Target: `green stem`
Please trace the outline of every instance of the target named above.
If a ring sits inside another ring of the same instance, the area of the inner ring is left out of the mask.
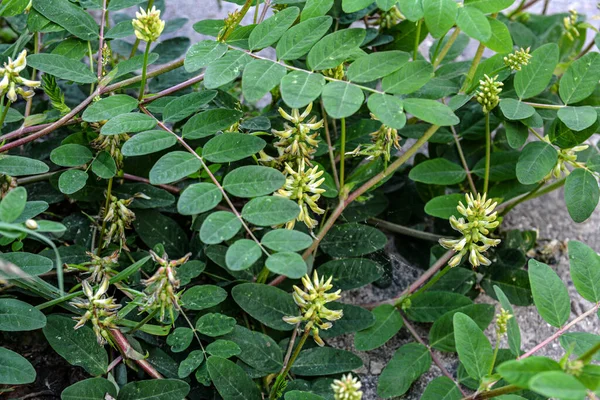
[[[417,24],[416,34],[413,52],[413,61],[417,60],[418,51],[420,42],[421,31],[423,20],[424,19],[420,19]]]
[[[147,69],[148,59],[150,48],[151,42],[147,42],[147,43],[144,55],[142,71],[142,76],[140,85],[140,89],[138,98],[138,102],[142,100],[145,92]]]
[[[257,276],[256,281],[256,283],[265,283],[268,277],[269,273],[269,271],[266,266],[265,266]]]
[[[340,194],[341,196],[343,191],[345,180],[345,156],[346,134],[346,123],[345,118],[341,118],[341,138],[340,161]]]
[[[310,328],[305,328],[304,332],[290,359],[284,367],[281,372],[277,378],[276,382],[280,380],[285,378],[293,365],[304,345],[310,333]],[[271,392],[270,399],[275,400],[276,390]],[[275,386],[274,389],[278,389]]]
[[[324,128],[326,141],[327,142],[329,158],[332,170],[333,179],[335,180],[336,187],[339,191],[340,187],[340,183],[335,161],[334,149],[332,145],[327,114],[324,107],[323,103],[324,102],[320,101]]]
[[[518,386],[512,385],[508,385],[503,387],[484,392],[474,394],[470,396],[464,397],[460,400],[482,400],[497,397],[506,394],[512,393],[521,390]]]
[[[420,239],[436,242],[443,237],[439,235],[414,229],[407,227],[395,224],[387,221],[376,218],[372,218],[367,221],[370,225],[379,227],[395,233]]]
[[[241,22],[251,7],[253,2],[253,0],[246,0],[237,18],[231,26],[229,26],[221,38],[218,39],[222,42],[225,42],[230,35],[237,27]]]
[[[460,32],[460,28],[456,27],[453,33],[444,46],[439,54],[435,59],[433,63],[433,65],[434,69],[438,67],[441,63],[447,54],[458,37]]]
[[[599,342],[584,353],[580,356],[579,355],[578,360],[583,361],[585,365],[586,364],[590,363],[592,359],[592,358],[596,353],[600,351],[600,342]]]
[[[158,313],[159,309],[155,309],[150,313],[135,326],[129,331],[126,333],[129,335],[133,334],[136,331],[148,322]]]
[[[102,250],[106,227],[106,221],[105,219],[108,212],[110,201],[113,182],[113,178],[110,178],[108,182],[104,212],[102,224],[100,233],[99,242],[97,246],[96,254],[99,256]]]
[[[495,346],[492,359],[488,373],[488,375],[492,375],[496,361],[500,346],[500,335],[496,333],[496,339]]]
[[[129,57],[130,59],[135,56],[141,40],[136,38],[136,40],[133,45],[132,48],[132,50]],[[149,10],[153,7],[154,1],[155,0],[150,0],[148,1],[147,10]]]
[[[526,0],[521,0],[521,1],[517,8],[514,9],[507,17],[510,19],[520,12],[525,4]]]
[[[93,76],[94,74],[93,55],[90,41],[87,42],[88,48],[88,54],[90,66],[90,70]],[[94,84],[92,83],[90,87],[90,96],[94,91]]]
[[[435,275],[424,285],[416,291],[409,296],[409,297],[413,297],[425,291],[436,283],[440,279],[451,269],[453,268],[448,265],[446,265],[440,272]],[[402,298],[401,297],[400,302],[404,299]]]
[[[485,47],[482,43],[480,43],[473,60],[470,68],[467,74],[467,76],[460,91],[462,93],[466,92],[470,87],[473,79],[475,75],[477,69],[482,58]]]
[[[491,142],[490,121],[490,117],[489,112],[485,114],[486,141],[486,161],[485,166],[484,185],[483,192],[486,193],[488,192],[489,183],[489,179],[491,160]]]
[[[0,117],[0,131],[2,127],[6,118],[8,111],[12,103],[11,101],[8,101],[6,105],[3,105],[2,113]]]
[[[544,109],[557,110],[563,108],[568,106],[562,105],[546,104],[538,103],[526,102],[522,102],[535,108]]]
[[[253,23],[256,24],[257,24],[259,12],[259,7],[260,1],[258,0],[256,0],[255,9],[255,11],[253,19]]]
[[[510,211],[516,206],[521,203],[537,197],[539,190],[544,186],[544,182],[542,182],[535,188],[526,195],[519,198],[518,199],[501,210],[500,215],[503,216],[507,214]],[[557,188],[563,185],[564,181],[560,185],[555,188]],[[548,185],[551,186],[553,185]]]

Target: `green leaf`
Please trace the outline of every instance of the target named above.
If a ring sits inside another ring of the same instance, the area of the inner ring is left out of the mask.
[[[586,398],[587,394],[587,389],[577,378],[562,371],[550,371],[546,372],[542,372],[531,379],[530,384],[531,390],[545,396],[557,398],[564,400],[580,400]]]
[[[208,370],[210,377],[221,397],[225,400],[258,400],[262,398],[260,392],[254,383],[242,368],[231,361],[215,356],[210,356],[207,361]]]
[[[425,22],[428,30],[434,38],[439,38],[443,36],[454,26],[456,20],[458,5],[452,0],[423,0],[423,9]]]
[[[291,369],[291,373],[302,376],[317,376],[337,374],[357,369],[363,366],[362,360],[356,355],[349,351],[327,347],[317,347],[301,351]]]
[[[404,107],[405,111],[426,122],[441,126],[446,126],[457,125],[460,121],[459,119],[448,106],[436,101],[427,99],[408,98],[403,100],[404,102]]]
[[[80,381],[64,389],[61,395],[61,400],[104,400],[107,393],[115,399],[117,395],[117,389],[114,383],[111,382],[106,379],[98,377],[99,378],[91,378]]]
[[[255,283],[245,283],[235,286],[232,290],[232,296],[236,303],[246,312],[251,316],[272,329],[283,331],[288,331],[294,329],[294,326],[283,321],[283,317],[288,316],[293,316],[298,314],[298,308],[294,302],[291,295],[276,287]]]
[[[515,356],[519,356],[521,353],[521,335],[518,323],[513,309],[511,304],[509,300],[500,287],[494,285],[494,291],[503,309],[509,312],[509,314],[513,317],[508,320],[507,325],[507,337],[509,346],[511,351]]]
[[[12,190],[8,191],[5,196],[0,202],[0,219],[2,222],[9,223],[14,222],[23,212],[25,208],[27,200],[27,190],[23,187],[17,187]]]
[[[245,65],[249,63],[253,58],[244,52],[237,50],[230,50],[223,56],[211,62],[205,70],[204,84],[207,89],[215,89],[220,87],[235,80],[240,74]]]
[[[397,2],[401,12],[404,14],[409,21],[416,22],[421,19],[424,15],[423,4],[423,0],[398,0]]]
[[[503,363],[497,367],[497,372],[508,382],[522,388],[526,389],[530,388],[529,383],[533,377],[543,372],[554,371],[560,371],[561,369],[560,365],[555,361],[545,357],[537,356],[533,356],[518,360],[511,360]]]
[[[510,121],[504,121],[503,124],[505,129],[507,141],[510,147],[514,149],[519,149],[524,145],[527,140],[529,133],[527,126],[522,123],[518,121],[514,122]]]
[[[0,331],[9,331],[13,332],[22,331],[29,331],[43,328],[46,324],[46,319],[45,315],[34,307],[22,301],[8,298],[0,299]]]
[[[80,7],[67,1],[59,0],[35,0],[33,3],[33,8],[47,19],[59,25],[75,36],[86,41],[95,40],[98,38],[98,26],[92,17]]]
[[[212,337],[216,337],[224,335],[229,333],[233,330],[236,325],[236,322],[235,318],[229,317],[222,314],[213,313],[209,313],[204,315],[198,319],[195,326],[197,331],[204,335]]]
[[[0,173],[11,176],[36,175],[50,171],[48,165],[41,161],[25,157],[8,155],[0,155]]]
[[[263,49],[272,45],[279,40],[286,31],[291,27],[298,17],[300,12],[298,7],[288,7],[265,20],[253,29],[248,39],[249,49],[253,51]]]
[[[588,219],[594,211],[600,198],[600,191],[596,177],[588,170],[578,168],[568,175],[566,179],[564,195],[565,201],[569,214],[574,221],[580,223]]]
[[[270,255],[266,260],[265,265],[270,271],[280,275],[283,275],[289,278],[298,279],[307,274],[308,268],[305,261],[303,259],[298,253],[290,252],[281,252]]]
[[[550,126],[549,132],[549,136],[551,143],[563,149],[571,148],[581,144],[593,135],[597,131],[600,126],[600,121],[596,121],[590,126],[580,131],[576,131],[569,129],[565,123],[558,117]]]
[[[143,2],[143,0],[112,0],[109,5],[108,4],[107,10],[114,11],[120,10],[126,8],[139,4]]]
[[[262,333],[256,331],[252,331],[242,326],[236,325],[231,333],[223,337],[234,342],[240,347],[241,352],[238,356],[239,359],[264,374],[279,372],[283,365],[283,354],[281,349],[272,338]]]
[[[189,119],[183,127],[182,136],[188,139],[197,139],[214,135],[218,132],[227,128],[228,128],[239,121],[243,114],[242,112],[236,110],[221,108],[216,108],[205,111],[198,114]]]
[[[211,355],[220,357],[224,358],[228,358],[239,355],[241,351],[240,347],[234,342],[221,339],[219,339],[209,344],[206,348],[206,352]]]
[[[109,179],[116,175],[117,171],[117,167],[115,162],[111,155],[107,151],[103,151],[98,153],[92,164],[92,171],[99,177],[105,179]],[[78,172],[83,172],[82,170]]]
[[[347,71],[348,80],[359,83],[371,82],[389,75],[400,69],[408,62],[410,57],[408,53],[400,51],[382,51],[368,54],[358,59],[351,64]]]
[[[463,7],[459,9],[456,19],[456,24],[465,34],[472,38],[481,42],[487,42],[492,36],[492,32],[490,23],[483,12],[474,7]]]
[[[200,110],[203,106],[207,104],[215,98],[217,94],[217,92],[213,90],[207,90],[199,92],[195,92],[178,97],[170,102],[164,107],[163,114],[163,122],[173,123],[178,122],[186,118]]]
[[[535,109],[531,106],[515,99],[505,98],[500,101],[499,105],[502,112],[507,119],[512,120],[522,120],[530,117],[535,114]]]
[[[401,100],[395,97],[383,94],[372,94],[368,100],[368,106],[370,111],[385,125],[395,129],[402,129],[406,123],[406,116],[403,110],[403,104]]]
[[[78,144],[66,144],[53,149],[50,154],[50,158],[52,162],[60,166],[69,167],[76,167],[87,163],[92,160],[93,157],[92,153],[88,148]]]
[[[49,271],[53,268],[53,263],[51,259],[35,254],[24,252],[16,252],[12,253],[4,253],[0,254],[0,258],[15,265],[26,274],[35,276],[40,275]],[[0,278],[5,279],[10,279],[16,277],[16,274],[6,271],[2,271],[0,274]]]
[[[307,57],[307,62],[312,71],[318,71],[336,67],[350,56],[364,41],[367,32],[363,29],[353,28],[349,28],[336,31],[326,36],[313,46]]]
[[[227,292],[219,286],[205,284],[195,286],[185,291],[181,297],[181,300],[184,308],[191,310],[201,310],[209,308],[221,303],[227,298]]]
[[[178,327],[173,330],[168,336],[166,341],[169,346],[171,346],[171,350],[173,353],[177,353],[185,351],[190,345],[194,337],[194,333],[192,329],[185,327]]]
[[[226,175],[223,181],[223,188],[230,194],[237,197],[245,198],[249,198],[268,195],[281,188],[285,182],[285,178],[281,172],[273,168],[260,166],[243,166],[235,169]]]
[[[514,84],[516,92],[520,99],[526,99],[537,95],[544,91],[552,78],[553,72],[559,60],[559,48],[557,44],[553,43],[548,43],[541,46],[531,53],[532,57],[528,65],[522,67],[520,71],[516,72],[514,80]]]
[[[428,371],[431,365],[431,357],[428,350],[424,345],[416,343],[409,343],[399,348],[380,375],[377,387],[377,395],[382,398],[389,398],[403,395],[408,391],[413,382],[419,378],[424,373]]]
[[[572,240],[568,244],[568,250],[570,266],[570,274],[576,289],[583,298],[595,303],[600,301],[600,257],[593,249],[581,242]]]
[[[364,101],[364,95],[361,89],[352,84],[339,81],[327,83],[322,92],[322,97],[324,106],[327,113],[330,117],[338,119],[348,117],[354,114],[360,108]]]
[[[210,244],[217,244],[230,239],[235,236],[242,226],[242,224],[238,217],[229,211],[218,211],[210,214],[203,222],[200,231],[200,239],[203,243]]]
[[[595,52],[590,52],[573,62],[566,71],[560,80],[559,93],[561,98],[565,104],[573,104],[585,99],[593,93],[600,79],[600,54]]]
[[[581,107],[563,107],[558,110],[557,115],[564,124],[570,129],[576,131],[581,131],[593,125],[598,120],[598,115],[595,109],[590,106],[583,106]]]
[[[262,254],[261,248],[258,245],[254,240],[244,239],[239,239],[228,248],[225,257],[225,261],[228,268],[233,271],[238,271],[250,268],[255,262],[259,260]]]
[[[36,378],[36,372],[35,370],[29,361],[17,353],[5,348],[0,347],[0,384],[11,385],[33,383]]]
[[[333,257],[356,257],[368,254],[374,252],[383,248],[387,242],[387,237],[382,232],[375,228],[369,226],[356,223],[347,223],[349,224],[337,225],[333,227],[321,242],[321,249],[327,254]]]
[[[511,180],[516,178],[516,169],[515,167],[519,157],[520,153],[515,151],[497,151],[491,154],[489,177],[491,181],[502,181]],[[485,177],[485,165],[486,161],[485,157],[477,162],[470,172],[474,173],[480,177]]]
[[[294,60],[299,58],[306,54],[312,47],[329,29],[332,23],[332,18],[329,16],[321,16],[312,18],[302,22],[292,27],[282,36],[277,45],[276,50],[276,55],[279,60]],[[303,16],[307,9],[308,4],[304,7]]]
[[[101,131],[102,135],[118,135],[124,133],[133,133],[145,131],[152,129],[156,126],[157,122],[154,118],[142,113],[129,113],[119,115],[109,120],[106,124],[102,126]]]
[[[346,13],[353,13],[364,9],[372,4],[372,0],[342,0],[342,10]]]
[[[149,175],[150,183],[154,185],[159,184],[168,184],[179,180],[198,171],[202,165],[200,160],[195,155],[182,151],[172,151],[161,157],[155,164],[150,171]]]
[[[242,78],[242,91],[246,100],[252,103],[257,102],[273,89],[280,84],[282,78],[286,75],[287,71],[283,65],[269,60],[261,60],[257,59],[249,63],[244,70]]]
[[[488,17],[487,20],[490,26],[491,30],[491,37],[483,43],[488,48],[498,53],[509,53],[513,51],[513,41],[508,28],[504,23],[493,18]]]
[[[432,65],[426,61],[412,61],[406,63],[396,71],[386,76],[382,80],[382,87],[383,91],[393,94],[409,94],[416,91],[422,87],[433,78],[434,74]]]
[[[173,146],[177,143],[177,138],[173,135],[163,130],[149,130],[151,131],[142,132],[135,135],[125,142],[122,147],[122,153],[126,156],[137,156],[155,153]]]
[[[204,352],[201,350],[195,350],[190,352],[186,358],[180,364],[178,370],[178,377],[182,379],[186,378],[192,373],[201,365],[204,360]]]
[[[300,209],[297,203],[284,197],[274,196],[266,196],[254,198],[244,205],[241,215],[244,219],[253,224],[259,226],[271,226],[284,224],[292,220],[298,216]]]
[[[0,16],[7,17],[15,16],[22,13],[26,8],[30,2],[27,0],[5,0],[0,7]]]
[[[321,93],[325,84],[325,78],[320,74],[304,72],[305,71],[293,71],[282,78],[280,88],[281,94],[284,101],[290,108],[303,108],[316,99]]]
[[[445,376],[441,376],[432,380],[427,386],[420,400],[461,400],[463,396],[456,384],[449,378]]]
[[[572,350],[574,355],[580,356],[584,354],[584,353],[600,343],[600,336],[591,333],[583,332],[569,332],[559,337],[561,346],[567,351]],[[592,360],[596,361],[600,361],[600,353],[596,353],[592,359]]]
[[[301,391],[297,390],[293,390],[289,391],[285,391],[285,400],[324,400],[324,398],[318,395],[308,392]]]
[[[542,318],[551,325],[555,327],[561,327],[569,318],[571,305],[569,295],[566,287],[562,281],[554,271],[547,265],[539,262],[531,258],[528,263],[528,271],[534,302],[539,313]]]
[[[207,160],[214,163],[224,163],[237,161],[255,154],[261,150],[266,146],[266,142],[262,139],[256,136],[240,133],[224,133],[209,140],[205,145],[203,149],[203,157]]]
[[[479,381],[488,374],[493,362],[493,352],[491,344],[479,326],[468,316],[462,313],[458,312],[453,316],[454,328],[454,333],[456,344],[456,348],[460,361],[465,368],[469,376]]]
[[[138,70],[142,68],[144,60],[144,56],[141,54],[124,61],[120,61],[116,72],[115,79],[126,75]],[[159,55],[155,53],[150,53],[148,59],[148,65],[154,64],[158,59]],[[151,108],[151,106],[148,107]]]
[[[465,0],[464,5],[469,7],[473,7],[478,9],[484,13],[496,13],[501,11],[509,7],[513,4],[515,0]]]
[[[332,283],[335,289],[349,290],[361,287],[378,280],[382,275],[384,271],[383,267],[374,261],[364,258],[350,258],[346,259],[331,260],[320,266],[319,271],[324,275],[333,277]]]
[[[104,347],[98,346],[95,334],[89,326],[85,325],[75,331],[74,328],[76,322],[69,317],[55,314],[47,316],[47,323],[43,330],[44,335],[52,348],[68,362],[73,365],[83,367],[90,375],[102,375],[107,372],[108,364],[108,356]]]
[[[85,171],[79,170],[67,170],[60,175],[58,182],[58,186],[60,191],[65,194],[69,195],[75,193],[85,187],[87,181],[89,177]]]
[[[494,306],[487,304],[473,304],[449,312],[445,314],[434,323],[429,333],[429,342],[432,347],[442,351],[452,352],[456,351],[455,343],[453,317],[458,312],[462,313],[470,317],[477,325],[483,331],[494,318],[495,311]]]
[[[375,323],[367,329],[357,332],[354,338],[354,347],[359,351],[369,351],[377,348],[383,345],[395,335],[403,327],[403,321],[401,316],[397,309],[391,305],[386,304],[378,306],[371,311],[375,317]]]
[[[434,158],[436,159],[427,160],[419,164],[412,168],[409,174],[409,178],[414,181],[428,184],[449,185],[460,183],[466,178],[466,171],[461,166],[443,158]]]
[[[352,333],[366,329],[372,326],[375,322],[375,317],[371,312],[361,307],[349,304],[333,302],[328,304],[328,308],[334,310],[342,310],[343,316],[341,319],[336,321],[332,328],[320,331],[320,336],[325,339],[335,337],[349,333]]]
[[[305,21],[309,19],[322,16],[328,13],[328,12],[333,6],[335,0],[307,0],[305,5],[302,11],[300,20]]]
[[[227,45],[221,42],[212,40],[203,40],[191,46],[188,50],[185,57],[184,64],[185,70],[188,72],[194,72],[209,65],[209,64],[223,56],[227,50]]]
[[[188,247],[188,238],[182,228],[172,219],[153,210],[136,210],[136,219],[134,223],[135,230],[145,244],[151,249],[158,244],[163,244],[166,252],[173,258],[182,257],[187,253]]]
[[[432,216],[443,219],[449,219],[453,215],[458,218],[458,212],[456,208],[459,202],[464,200],[464,195],[456,193],[455,194],[445,195],[435,197],[427,202],[424,209],[426,213]]]
[[[130,36],[134,35],[134,30],[133,26],[130,21],[122,21],[116,24],[109,29],[104,35],[105,39],[121,39]]]
[[[218,187],[211,183],[202,182],[190,185],[181,194],[177,204],[177,209],[180,214],[185,215],[194,215],[203,213],[212,209],[218,205],[222,199],[222,194]]]
[[[411,297],[411,306],[405,310],[408,318],[417,322],[434,322],[447,312],[472,304],[472,301],[467,297],[457,293],[432,291],[428,291],[415,296]]]
[[[137,108],[139,102],[135,98],[122,94],[115,95],[103,98],[97,101],[90,106],[83,112],[82,119],[87,122],[97,122],[105,120],[109,120],[118,115],[128,113]]]
[[[123,386],[120,390],[118,396],[118,400],[165,400],[182,399],[186,397],[190,389],[189,385],[184,381],[173,379],[162,379],[158,380],[148,380],[131,382]]]
[[[545,178],[552,170],[558,161],[558,153],[554,147],[546,142],[537,141],[529,143],[523,148],[516,166],[516,175],[520,183],[525,184],[533,184],[538,182]]]
[[[302,232],[295,230],[281,229],[277,229],[268,232],[262,237],[261,242],[265,247],[277,252],[294,252],[303,250],[309,247],[313,243],[313,239],[308,235]]]
[[[28,66],[32,67],[61,79],[83,84],[96,82],[97,78],[89,69],[85,64],[71,58],[62,55],[42,53],[44,54],[32,54],[27,57],[27,62]]]

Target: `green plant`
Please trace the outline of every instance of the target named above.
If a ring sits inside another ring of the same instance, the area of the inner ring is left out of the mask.
[[[95,0],[6,0],[0,7],[3,27],[0,76],[2,144],[0,148],[0,332],[41,330],[52,349],[72,365],[81,366],[90,377],[63,389],[62,398],[172,399],[195,398],[251,399],[359,399],[364,396],[358,377],[348,373],[363,366],[360,358],[349,350],[327,346],[327,339],[354,332],[354,350],[369,351],[382,346],[404,327],[416,340],[397,349],[378,379],[377,395],[382,398],[401,397],[434,362],[444,375],[430,382],[422,399],[542,398],[579,399],[598,396],[600,338],[594,333],[570,334],[568,328],[597,313],[600,303],[600,255],[580,241],[568,242],[571,278],[578,293],[593,305],[569,322],[571,297],[553,268],[530,257],[538,241],[535,231],[502,230],[503,217],[517,205],[563,187],[568,214],[578,223],[589,219],[599,200],[600,155],[591,137],[598,131],[600,56],[585,39],[597,30],[579,14],[533,15],[526,10],[539,1],[485,0],[230,0],[241,7],[224,19],[193,21],[195,31],[216,38],[192,44],[186,37],[162,38],[185,21],[162,21],[165,1]],[[362,306],[343,303],[342,292],[372,284],[385,287],[391,266],[385,258],[386,234],[401,234],[410,245],[400,251],[427,271],[393,299]],[[0,349],[0,391],[20,393],[36,379],[36,368],[8,344]],[[533,305],[556,333],[524,352],[513,306]],[[483,332],[494,320],[495,306],[472,302],[482,290],[499,302],[493,345]],[[559,337],[566,354],[558,361],[533,354]],[[455,377],[438,359],[437,351],[457,353],[460,365]],[[478,47],[472,59],[457,61],[470,42]],[[431,324],[427,343],[412,324]],[[429,34],[434,40],[427,53],[420,50]],[[141,6],[134,20],[123,11]],[[241,25],[246,15],[253,16],[254,24]],[[274,58],[259,52],[274,48]]]

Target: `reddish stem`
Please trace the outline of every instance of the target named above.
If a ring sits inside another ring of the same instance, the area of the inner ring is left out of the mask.
[[[119,348],[122,354],[125,355],[131,350],[133,350],[133,348],[121,331],[117,329],[111,329],[111,333],[113,337],[114,342]],[[148,361],[144,360],[134,360],[148,375],[155,379],[163,379],[163,377]]]

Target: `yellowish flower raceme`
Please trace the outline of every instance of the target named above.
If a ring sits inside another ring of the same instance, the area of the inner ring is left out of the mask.
[[[281,116],[292,124],[285,123],[283,131],[272,130],[272,133],[280,139],[275,144],[279,151],[279,162],[294,162],[298,163],[303,160],[310,165],[310,161],[319,143],[317,130],[323,127],[323,121],[317,121],[317,117],[312,118],[307,122],[303,122],[310,114],[312,110],[312,103],[310,103],[302,114],[298,109],[292,109],[291,115],[281,108],[278,110]]]
[[[498,104],[500,100],[499,95],[502,91],[503,82],[497,81],[498,75],[491,78],[486,74],[483,79],[479,81],[480,85],[478,90],[476,93],[476,98],[478,102],[482,105],[484,113],[488,113],[495,108]]]
[[[382,124],[380,128],[376,131],[371,133],[371,138],[372,144],[362,149],[360,145],[353,151],[346,154],[356,156],[360,155],[367,156],[368,160],[384,157],[385,162],[390,162],[392,149],[393,148],[400,150],[400,146],[399,141],[400,137],[397,130],[386,125]],[[370,115],[373,119],[377,119],[374,115]]]
[[[147,11],[140,7],[140,11],[136,13],[136,18],[132,20],[135,36],[140,40],[148,42],[153,42],[158,39],[165,27],[165,22],[159,18],[162,11],[158,10],[153,5],[152,9]]]
[[[504,57],[504,64],[512,70],[515,71],[520,71],[522,67],[528,65],[529,62],[532,56],[529,54],[530,48],[529,46],[526,50],[522,48],[519,50],[509,54],[508,56]]]
[[[346,374],[348,375],[342,375],[341,379],[335,379],[331,385],[331,387],[334,393],[334,400],[361,400],[362,398],[363,392],[360,390],[362,385],[360,381],[357,377],[353,377],[351,373]]]
[[[14,61],[9,56],[8,62],[4,63],[4,67],[0,69],[0,96],[6,95],[9,101],[13,102],[17,101],[17,95],[19,95],[25,99],[29,99],[34,96],[35,93],[32,89],[40,86],[40,81],[31,80],[20,77],[20,73],[25,69],[27,65],[26,61],[27,51],[23,50]]]
[[[501,308],[500,313],[496,315],[497,321],[496,319],[497,334],[500,336],[504,335],[507,331],[508,327],[508,322],[513,316],[512,314],[503,308]]]

